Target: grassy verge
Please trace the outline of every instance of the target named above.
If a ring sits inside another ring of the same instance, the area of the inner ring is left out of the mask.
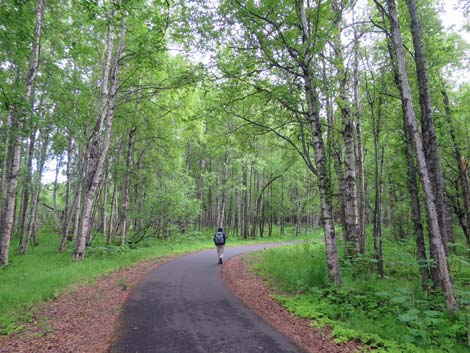
[[[447,352],[457,353],[470,352],[470,266],[464,257],[453,255],[449,258],[452,268],[454,283],[462,309],[456,313],[448,313],[445,309],[445,304],[441,293],[422,292],[415,256],[412,252],[414,240],[408,241],[387,241],[384,245],[386,269],[386,277],[382,280],[375,275],[376,262],[369,256],[364,256],[354,265],[342,263],[343,283],[341,287],[329,287],[326,280],[326,265],[324,253],[324,246],[320,241],[315,243],[272,249],[252,255],[255,269],[268,280],[271,286],[285,294],[277,296],[283,305],[298,316],[311,319],[314,325],[332,327],[333,336],[337,341],[358,340],[371,349],[381,352]]]
[[[115,246],[106,246],[101,239],[97,238],[87,252],[85,261],[78,263],[72,261],[70,251],[63,254],[57,252],[58,238],[56,234],[40,234],[40,245],[25,256],[16,255],[13,250],[9,267],[0,269],[0,334],[8,334],[19,331],[22,327],[31,317],[33,310],[38,304],[56,297],[72,285],[78,283],[92,283],[95,279],[115,270],[129,267],[141,261],[172,256],[198,250],[212,248],[212,231],[204,233],[191,233],[164,239],[147,239],[134,248]],[[276,236],[244,240],[233,236],[228,239],[227,246],[246,245],[253,243],[283,241],[296,238],[288,231],[285,236]],[[16,243],[13,239],[12,246]]]

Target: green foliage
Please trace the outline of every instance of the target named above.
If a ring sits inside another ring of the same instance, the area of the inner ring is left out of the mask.
[[[271,278],[275,286],[284,291],[293,292],[306,291],[313,287],[324,288],[327,286],[327,280],[326,263],[324,254],[312,250],[318,247],[318,244],[311,244],[307,243],[301,246],[293,246],[286,249],[278,249],[267,251],[266,253],[257,255],[263,257],[263,266],[254,266],[255,270],[262,271],[265,275],[273,273],[277,275]]]
[[[359,272],[353,269],[354,265],[343,264],[343,285],[339,287],[326,287],[322,277],[312,276],[312,272],[325,271],[323,262],[312,262],[312,258],[320,257],[324,250],[323,246],[313,245],[294,246],[287,248],[273,249],[253,255],[255,269],[269,280],[274,287],[290,294],[278,296],[279,301],[290,311],[301,317],[311,319],[313,325],[321,327],[327,326],[332,328],[332,336],[339,342],[357,340],[375,351],[382,352],[468,352],[467,336],[469,332],[469,309],[465,303],[470,303],[468,296],[468,282],[458,276],[454,278],[463,308],[457,313],[447,313],[441,294],[437,292],[423,293],[419,283],[416,261],[408,252],[412,250],[411,241],[398,243],[387,243],[386,280],[378,279],[374,271],[368,271],[366,257],[360,259]],[[459,269],[468,275],[470,269]],[[453,264],[458,257],[451,257]],[[312,265],[318,268],[312,270]]]

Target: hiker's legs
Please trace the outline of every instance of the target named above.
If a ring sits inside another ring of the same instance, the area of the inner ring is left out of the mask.
[[[217,250],[218,258],[221,259],[223,259],[224,251],[224,245],[218,245],[216,246]]]

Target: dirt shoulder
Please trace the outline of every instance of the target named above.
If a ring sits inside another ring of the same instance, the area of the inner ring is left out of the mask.
[[[299,318],[290,313],[276,300],[271,296],[274,294],[263,279],[253,274],[247,261],[243,255],[231,259],[223,265],[222,273],[226,283],[245,305],[262,317],[281,332],[287,336],[306,352],[311,353],[317,353],[321,352],[336,353],[356,352],[360,349],[359,345],[353,342],[346,344],[337,344],[331,339],[329,330],[312,327],[310,320]]]

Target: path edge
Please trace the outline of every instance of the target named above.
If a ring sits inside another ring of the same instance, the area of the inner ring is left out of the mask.
[[[254,273],[249,264],[248,256],[251,254],[242,254],[231,258],[223,265],[220,272],[225,285],[233,292],[242,303],[277,330],[286,336],[300,348],[303,352],[310,353],[351,353],[361,351],[361,346],[356,342],[350,342],[342,344],[336,344],[331,336],[331,330],[327,328],[317,328],[312,325],[312,320],[298,317],[288,311],[278,300],[274,298],[275,292],[270,288],[265,280]]]

